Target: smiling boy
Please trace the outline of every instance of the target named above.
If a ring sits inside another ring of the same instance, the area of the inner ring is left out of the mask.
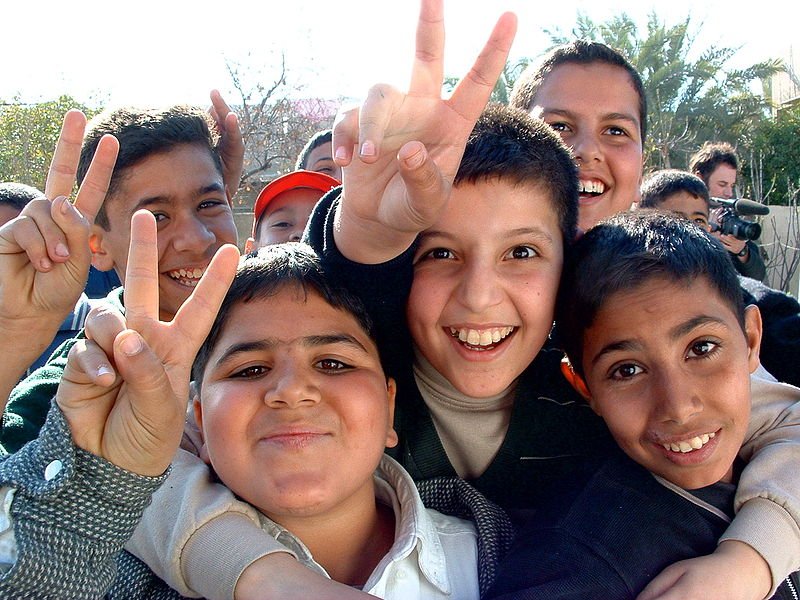
[[[677,561],[711,553],[733,514],[734,494],[742,466],[739,456],[743,445],[757,432],[750,426],[751,374],[759,367],[760,315],[756,306],[744,308],[736,275],[721,245],[687,221],[648,210],[620,215],[595,227],[576,244],[574,259],[565,269],[558,315],[572,370],[569,377],[597,414],[602,416],[626,457],[609,458],[573,480],[532,518],[503,567],[490,598],[563,599],[580,597],[635,598],[655,574]],[[789,597],[797,581],[795,573],[790,581],[777,589],[777,598]],[[800,390],[783,385],[784,401],[800,398]],[[774,482],[788,476],[775,465]],[[607,275],[600,280],[590,275],[598,271]],[[727,541],[719,549],[726,553]]]

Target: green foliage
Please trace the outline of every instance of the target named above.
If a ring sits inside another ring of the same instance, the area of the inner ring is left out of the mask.
[[[69,96],[62,96],[56,100],[32,104],[24,104],[17,97],[8,102],[0,102],[0,139],[4,140],[0,148],[0,181],[10,181],[27,184],[43,190],[48,168],[59,134],[63,117],[68,110],[76,108],[83,111],[90,118],[98,109],[90,109]]]
[[[765,199],[771,204],[789,205],[791,194],[800,188],[800,102],[793,107],[780,111],[775,119],[760,123],[754,132],[752,146],[753,162],[757,162],[760,168]]]

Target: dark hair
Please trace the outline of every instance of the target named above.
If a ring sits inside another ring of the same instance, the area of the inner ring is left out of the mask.
[[[31,201],[37,198],[44,198],[44,193],[34,187],[20,183],[10,182],[0,183],[0,204],[8,205],[21,212],[24,207]]]
[[[332,129],[327,129],[315,133],[307,142],[299,154],[295,166],[295,170],[304,170],[308,168],[307,164],[309,156],[314,149],[326,143],[332,142]]]
[[[119,151],[105,201],[114,194],[129,168],[151,155],[168,151],[181,144],[196,144],[208,150],[218,171],[222,175],[222,165],[218,150],[219,137],[210,116],[203,109],[187,106],[178,105],[163,109],[142,109],[127,107],[99,114],[91,121],[83,142],[77,173],[78,184],[83,181],[101,138],[109,133],[119,140]],[[94,221],[108,231],[109,223],[104,204],[100,209]]]
[[[538,62],[530,64],[518,79],[513,87],[509,103],[513,106],[529,112],[534,103],[538,92],[547,76],[557,67],[564,64],[577,64],[586,65],[597,62],[619,67],[628,73],[631,83],[639,99],[640,132],[643,146],[646,138],[647,128],[647,99],[641,76],[629,60],[620,51],[602,43],[583,39],[579,39],[556,47],[543,56]]]
[[[560,340],[576,372],[583,374],[583,345],[585,333],[592,325],[596,316],[615,293],[636,288],[654,277],[667,277],[672,281],[690,284],[702,276],[732,310],[744,331],[744,304],[738,277],[725,249],[720,242],[690,221],[653,210],[621,213],[603,221],[588,231],[573,247],[564,267],[557,305],[556,319]]]
[[[677,193],[686,192],[697,198],[703,199],[708,207],[710,203],[709,193],[705,183],[697,176],[685,171],[674,169],[665,169],[654,172],[644,181],[641,187],[641,199],[639,204],[640,208],[656,208],[669,197]]]
[[[375,342],[375,331],[372,321],[360,299],[343,287],[333,284],[325,273],[317,256],[310,246],[302,243],[290,242],[263,247],[243,257],[240,261],[236,275],[224,299],[209,333],[195,359],[192,369],[193,378],[199,386],[208,361],[230,317],[232,311],[237,305],[271,297],[288,287],[298,288],[307,297],[310,292],[319,294],[329,305],[353,316],[368,336]],[[265,320],[270,316],[265,314]]]
[[[578,173],[570,152],[557,133],[541,121],[532,117],[524,111],[499,104],[489,104],[476,123],[468,139],[463,157],[454,181],[455,186],[498,178],[517,184],[527,183],[539,186],[547,193],[558,216],[565,244],[570,244],[575,237],[578,207]]]
[[[705,142],[701,148],[690,158],[689,165],[689,169],[692,173],[696,174],[707,184],[710,176],[720,164],[724,164],[738,171],[738,159],[734,147],[728,143],[722,142]]]

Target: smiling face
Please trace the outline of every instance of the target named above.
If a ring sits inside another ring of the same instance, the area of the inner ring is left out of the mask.
[[[317,293],[309,291],[307,298],[294,284],[265,299],[235,305],[202,373],[201,402],[195,406],[211,466],[229,488],[273,519],[286,524],[281,517],[319,515],[354,500],[375,502],[372,475],[386,447],[396,444],[397,438],[392,427],[394,384],[385,378],[375,345],[353,316],[328,304]]]
[[[557,288],[563,262],[563,242],[559,222],[548,194],[530,184],[513,185],[505,180],[491,180],[473,184],[464,183],[454,188],[445,212],[434,226],[421,235],[415,258],[414,277],[407,310],[408,323],[415,343],[427,360],[461,392],[472,397],[488,397],[502,392],[518,377],[538,353],[551,329]]]
[[[662,202],[658,205],[658,209],[664,211],[672,212],[679,215],[684,218],[693,222],[706,231],[710,231],[709,220],[709,208],[707,202],[702,198],[696,196],[686,191],[680,191],[669,196]]]
[[[108,231],[95,224],[92,230],[93,265],[101,270],[115,269],[124,284],[130,234],[130,218],[137,209],[147,209],[155,215],[158,229],[158,258],[160,319],[170,320],[195,287],[217,249],[226,243],[237,244],[237,232],[225,193],[222,178],[208,150],[200,145],[181,144],[169,150],[151,155],[127,169],[114,194],[105,201],[109,225]]]
[[[750,411],[750,373],[757,368],[761,328],[758,310],[754,307],[747,308],[744,333],[733,311],[705,279],[701,278],[687,284],[657,276],[633,289],[618,292],[607,299],[584,336],[583,366],[593,409],[604,419],[618,444],[631,458],[652,472],[686,489],[696,489],[722,480],[731,481],[731,468],[745,437]]]
[[[296,188],[282,193],[271,201],[259,224],[257,234],[258,234],[257,247],[292,241],[300,241],[307,222],[315,205],[325,192],[308,188]]]
[[[560,134],[565,143],[571,147],[580,172],[581,188],[578,225],[584,231],[606,217],[629,209],[639,198],[643,161],[639,99],[629,75],[623,68],[602,62],[595,62],[587,64],[565,63],[553,69],[542,82],[530,110],[532,115],[541,118]]]

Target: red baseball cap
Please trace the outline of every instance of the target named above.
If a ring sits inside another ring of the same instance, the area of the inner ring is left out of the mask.
[[[341,184],[338,180],[326,174],[307,170],[297,170],[276,178],[265,186],[258,195],[254,208],[254,227],[260,220],[270,202],[283,193],[295,189],[313,189],[325,193]]]

